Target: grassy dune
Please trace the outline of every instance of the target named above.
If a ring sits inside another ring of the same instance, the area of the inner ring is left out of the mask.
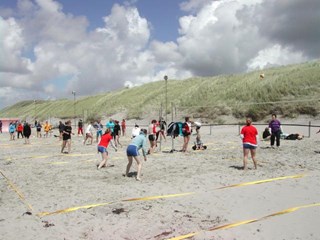
[[[216,77],[193,78],[185,80],[168,80],[168,107],[172,102],[178,111],[183,111],[189,114],[214,120],[223,115],[232,115],[239,118],[249,115],[256,120],[261,119],[273,112],[290,117],[294,117],[300,114],[318,115],[320,111],[320,61],[313,61],[307,63],[276,68],[271,68],[263,71],[265,79],[258,78],[261,72],[256,71],[244,74],[214,76]],[[85,115],[89,118],[102,117],[125,111],[127,118],[143,118],[145,114],[155,111],[159,111],[161,104],[164,110],[165,102],[165,82],[163,80],[128,89],[123,89],[93,96],[78,98],[76,102],[76,116],[81,117]],[[4,109],[0,110],[0,117],[9,117],[32,118],[45,119],[49,117],[70,118],[74,116],[74,102],[71,98],[52,101],[34,100],[20,102]]]

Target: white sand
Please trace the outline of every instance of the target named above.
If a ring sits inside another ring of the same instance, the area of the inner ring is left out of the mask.
[[[282,240],[303,239],[319,239],[320,233],[319,223],[320,206],[312,206],[289,213],[262,219],[262,217],[290,208],[320,203],[320,154],[313,152],[320,149],[320,134],[314,134],[319,129],[312,129],[311,136],[300,141],[282,140],[280,149],[268,149],[269,142],[261,142],[257,152],[258,170],[252,170],[252,161],[249,159],[249,171],[238,170],[242,167],[242,150],[237,126],[221,126],[212,128],[212,135],[209,135],[209,127],[201,128],[202,139],[208,146],[208,150],[196,152],[190,149],[196,136],[192,136],[189,154],[179,152],[170,153],[160,152],[150,156],[143,166],[143,180],[139,183],[133,178],[122,178],[127,162],[124,147],[117,152],[110,148],[110,158],[108,163],[115,166],[97,171],[96,164],[101,159],[96,150],[96,144],[83,146],[81,137],[73,136],[71,155],[60,155],[60,142],[54,137],[45,139],[31,138],[31,145],[23,145],[24,140],[9,141],[8,133],[0,135],[0,170],[18,189],[25,196],[25,204],[10,186],[4,177],[0,174],[0,239],[160,239],[168,239],[190,233],[197,232],[193,239]],[[305,173],[301,178],[290,178],[252,185],[221,189],[219,187]],[[40,217],[36,214],[43,212],[53,212],[62,209],[111,202],[111,204]],[[121,201],[126,199],[184,193],[192,194],[161,199],[133,201]],[[260,219],[256,222],[208,232],[210,228],[251,219]],[[307,129],[288,127],[285,131],[291,133],[299,132],[308,133]],[[162,152],[171,150],[171,138],[162,143]],[[175,149],[181,149],[182,137],[174,141]],[[23,214],[28,211],[27,203],[33,207],[32,215]],[[128,136],[120,140],[126,147],[130,140]],[[112,212],[116,209],[123,209],[120,215]],[[258,126],[261,134],[264,126]],[[136,171],[134,163],[132,171]],[[320,121],[312,123],[319,125]]]

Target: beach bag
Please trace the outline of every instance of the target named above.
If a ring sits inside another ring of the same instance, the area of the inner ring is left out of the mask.
[[[182,135],[182,123],[180,122],[171,122],[168,126],[167,132],[167,136],[171,136],[175,138],[176,137],[180,135]]]

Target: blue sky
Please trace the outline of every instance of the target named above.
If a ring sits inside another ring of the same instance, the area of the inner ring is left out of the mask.
[[[180,0],[140,0],[136,1],[112,0],[79,0],[75,1],[69,0],[58,0],[63,6],[63,10],[74,15],[82,15],[87,17],[90,22],[89,28],[92,30],[103,25],[103,16],[109,15],[112,7],[116,3],[123,5],[128,4],[138,7],[141,16],[146,18],[152,25],[152,37],[164,41],[173,41],[178,37],[179,17],[183,14],[179,6],[184,1]],[[17,0],[1,0],[0,6],[15,8],[17,4]]]
[[[177,30],[179,25],[178,22],[181,15],[179,4],[184,1],[178,0],[140,0],[130,4],[136,6],[139,10],[140,16],[149,20],[153,27],[152,34],[152,38],[158,39],[162,41],[171,41],[176,39],[178,35],[178,31]],[[93,29],[102,25],[103,21],[102,16],[109,15],[111,7],[116,3],[121,4],[126,4],[130,1],[115,1],[111,0],[105,1],[99,0],[81,1],[77,1],[76,5],[74,1],[66,0],[61,0],[58,2],[62,3],[65,10],[76,15],[83,15],[87,16],[90,21],[90,28]]]
[[[125,87],[132,87],[154,81],[162,80],[165,74],[171,79],[183,80],[191,77],[241,73],[256,70],[263,72],[264,68],[304,62],[320,58],[320,43],[320,0],[292,0],[288,1],[268,0],[141,0],[114,1],[104,0],[0,0],[0,48],[4,61],[0,61],[0,108],[10,105],[22,100],[72,98],[70,92],[76,91],[78,97],[116,90]]]

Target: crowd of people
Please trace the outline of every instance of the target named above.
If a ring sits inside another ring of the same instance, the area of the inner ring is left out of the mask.
[[[83,136],[83,145],[87,144],[92,145],[95,139],[97,146],[97,150],[101,155],[102,160],[97,166],[98,169],[106,167],[109,154],[108,151],[109,144],[117,151],[122,145],[120,142],[120,136],[126,136],[126,122],[123,118],[121,123],[117,120],[110,119],[104,126],[100,119],[88,122],[86,128],[84,122],[80,119],[77,126],[77,132],[78,136]],[[147,161],[147,155],[153,154],[156,150],[159,138],[166,140],[166,129],[169,136],[167,124],[161,116],[158,121],[153,119],[146,129],[141,129],[136,123],[131,132],[131,141],[126,150],[128,161],[127,167],[124,176],[129,176],[131,166],[134,158],[137,164],[137,172],[136,179],[141,181],[141,174],[142,162],[138,155],[141,148],[144,160]],[[240,136],[242,140],[243,152],[243,169],[247,170],[249,153],[253,161],[254,169],[257,169],[256,151],[258,146],[258,141],[259,137],[257,128],[253,126],[251,118],[247,118],[245,126],[241,129]],[[192,150],[204,150],[208,148],[202,142],[200,133],[201,123],[191,121],[190,117],[185,117],[185,121],[175,125],[179,128],[177,132],[183,137],[183,143],[180,152],[187,152],[191,136],[194,128],[196,137]],[[272,114],[271,120],[262,135],[262,140],[270,141],[270,148],[280,147],[280,140],[284,135],[286,139],[294,140],[297,139],[302,140],[303,134],[284,134],[281,123],[277,118],[276,114]],[[60,121],[57,127],[59,131],[59,135],[54,135],[62,141],[61,148],[61,153],[66,154],[70,153],[71,149],[71,136],[75,134],[72,129],[71,121],[69,120],[64,123]],[[18,121],[10,123],[9,128],[10,140],[15,140],[15,137],[25,139],[25,144],[30,144],[30,139],[32,126],[27,122],[21,122]],[[52,125],[47,121],[43,124],[39,121],[35,120],[34,127],[36,131],[36,137],[42,138],[42,129],[45,131],[43,137],[50,137],[53,129]],[[0,119],[0,130],[2,133],[2,123]]]

